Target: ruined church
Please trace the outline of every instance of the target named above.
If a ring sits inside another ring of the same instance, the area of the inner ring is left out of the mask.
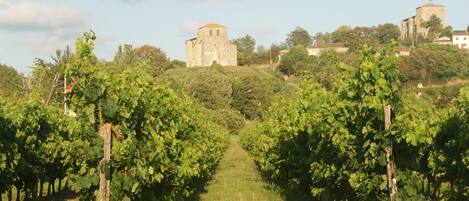
[[[228,33],[227,28],[223,26],[218,24],[211,23],[199,28],[199,30],[196,37],[186,41],[186,51],[187,59],[186,63],[187,67],[203,67],[210,66],[216,64],[224,66],[237,66],[237,47],[229,41],[228,37]]]

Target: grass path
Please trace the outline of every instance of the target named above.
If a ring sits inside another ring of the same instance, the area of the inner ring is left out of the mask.
[[[234,135],[230,137],[230,144],[220,163],[216,173],[212,181],[207,185],[207,191],[201,194],[199,199],[202,201],[282,201],[282,198],[278,191],[273,189],[272,186],[263,181],[259,173],[253,160],[249,158],[248,154],[241,146],[239,142],[239,137]]]

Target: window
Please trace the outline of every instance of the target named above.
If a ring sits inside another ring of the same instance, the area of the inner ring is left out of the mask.
[[[463,40],[466,40],[466,38],[465,36]]]
[[[457,38],[456,36],[456,40],[459,40],[458,36]]]
[[[209,33],[210,36],[212,36],[212,30],[210,30]]]
[[[220,30],[217,30],[217,36],[220,36]]]

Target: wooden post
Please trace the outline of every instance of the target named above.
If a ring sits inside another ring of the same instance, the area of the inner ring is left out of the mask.
[[[270,68],[273,69],[272,53],[272,47],[271,45],[269,52],[269,60]]]
[[[100,127],[99,134],[103,139],[103,154],[104,154],[103,158],[100,163],[100,185],[101,201],[109,201],[110,199],[110,187],[111,183],[110,180],[109,163],[111,155],[111,124],[107,123]]]
[[[398,200],[397,181],[395,177],[395,164],[393,154],[393,148],[392,141],[386,148],[387,169],[387,175],[389,195],[390,201],[396,201]],[[391,107],[390,105],[386,105],[385,107],[384,105],[384,114],[385,130],[388,131],[390,130],[391,122]]]

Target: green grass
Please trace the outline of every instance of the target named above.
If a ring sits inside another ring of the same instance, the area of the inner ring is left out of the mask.
[[[213,179],[208,185],[205,192],[200,195],[200,201],[279,201],[284,200],[276,187],[264,181],[259,173],[253,160],[249,158],[248,154],[241,146],[239,142],[239,137],[234,135],[230,137],[230,145],[220,163],[216,173]]]

